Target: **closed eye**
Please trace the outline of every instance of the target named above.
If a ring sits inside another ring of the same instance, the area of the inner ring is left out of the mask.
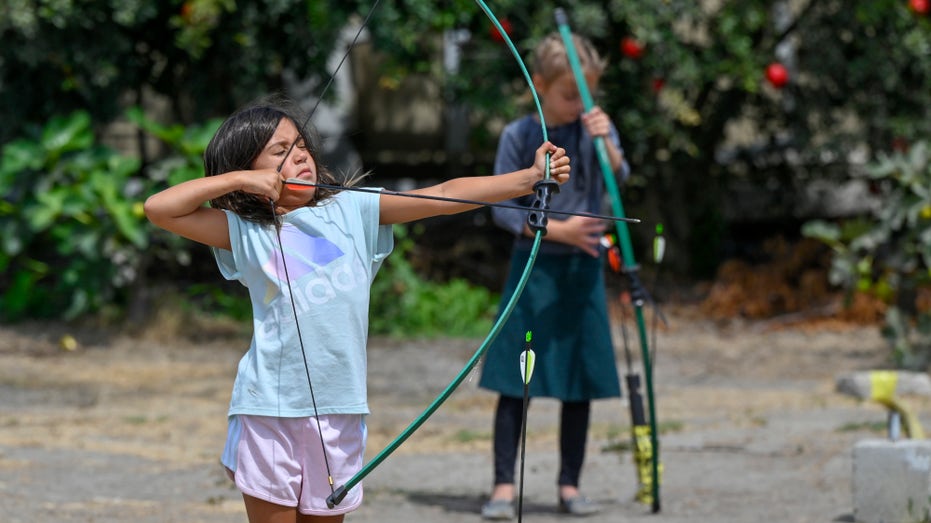
[[[271,153],[275,156],[281,156],[287,153],[294,148],[302,150],[306,150],[307,148],[304,140],[302,139],[292,145],[292,143],[284,144],[283,143],[275,147],[274,148]]]

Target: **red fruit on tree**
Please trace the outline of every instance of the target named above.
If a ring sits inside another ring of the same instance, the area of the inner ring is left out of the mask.
[[[641,58],[644,53],[644,46],[640,44],[637,40],[631,37],[624,37],[622,40],[620,45],[622,54],[627,57],[635,60]]]
[[[658,94],[662,90],[665,85],[665,79],[660,77],[653,78],[651,87],[654,94]]]
[[[787,69],[780,62],[773,62],[767,66],[765,73],[767,79],[774,88],[781,88],[787,84],[789,80],[789,75]]]
[[[505,39],[496,26],[492,24],[489,31],[491,38],[497,42],[502,43],[506,40]],[[506,18],[502,18],[499,23],[504,30],[507,35],[510,36],[512,29],[512,23]]]
[[[929,10],[929,0],[909,0],[909,8],[915,13],[920,15],[924,15],[928,14]]]

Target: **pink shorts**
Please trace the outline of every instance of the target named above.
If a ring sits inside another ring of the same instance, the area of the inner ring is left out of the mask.
[[[347,513],[359,507],[363,497],[361,483],[350,489],[343,501],[331,510],[325,501],[332,491],[327,476],[327,462],[336,488],[348,481],[362,467],[366,435],[366,428],[363,415],[319,415],[319,433],[317,418],[285,418],[245,415],[230,416],[226,445],[221,460],[237,486],[244,494],[279,505],[296,507],[300,513],[311,515],[335,515]],[[326,448],[325,462],[320,433]]]

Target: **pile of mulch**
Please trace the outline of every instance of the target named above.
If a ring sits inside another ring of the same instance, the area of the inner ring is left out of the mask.
[[[804,239],[792,243],[779,236],[766,241],[763,246],[764,261],[755,263],[743,260],[729,260],[721,265],[700,306],[702,312],[714,320],[724,320],[738,318],[753,320],[769,320],[787,324],[837,322],[843,323],[872,324],[881,322],[886,310],[886,304],[874,296],[860,292],[850,294],[831,285],[827,279],[832,253],[820,241]]]

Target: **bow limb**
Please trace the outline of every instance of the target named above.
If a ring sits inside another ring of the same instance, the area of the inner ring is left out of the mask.
[[[332,495],[327,498],[327,504],[332,508],[341,502],[349,490],[359,483],[412,435],[443,404],[462,383],[481,359],[497,337],[513,311],[529,279],[545,232],[537,229],[525,267],[512,295],[500,312],[496,321],[484,340],[461,370],[443,390],[416,419],[344,484],[338,487]],[[483,0],[474,0],[498,29],[518,63],[531,90],[540,118],[544,141],[548,141],[544,115],[528,70],[511,40],[497,18]],[[545,178],[550,178],[548,161]]]
[[[624,271],[631,280],[632,293],[635,297],[634,310],[638,330],[643,362],[649,414],[651,455],[651,491],[652,513],[660,512],[659,485],[659,454],[651,356],[643,313],[644,298],[646,294],[637,276],[639,267],[636,263],[628,228],[624,221],[614,221],[624,262]],[[585,112],[592,110],[594,104],[572,37],[567,15],[563,9],[556,9],[555,16],[559,32],[562,38]],[[613,214],[621,218],[625,216],[617,181],[608,157],[603,136],[596,136],[594,143],[605,184],[610,196]]]
[[[328,505],[335,506],[340,503],[348,491],[356,485],[408,439],[443,404],[462,383],[485,354],[490,346],[497,337],[513,310],[530,276],[542,239],[542,232],[538,232],[535,239],[528,261],[513,294],[501,312],[497,320],[482,343],[458,374],[416,419],[348,481],[337,488],[334,494],[327,499]]]

